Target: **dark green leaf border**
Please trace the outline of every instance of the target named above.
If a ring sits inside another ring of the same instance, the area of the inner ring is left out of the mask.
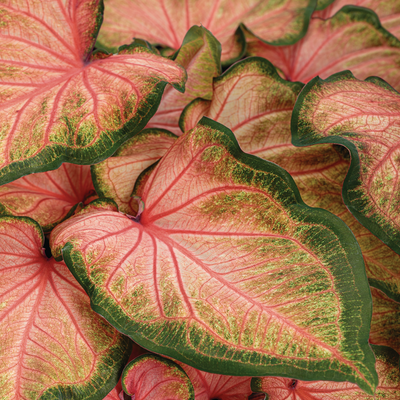
[[[346,252],[346,260],[353,272],[356,290],[349,290],[347,286],[338,285],[339,295],[343,295],[347,300],[346,304],[356,301],[360,303],[360,316],[350,316],[353,325],[359,326],[356,342],[352,334],[348,339],[348,346],[353,347],[355,342],[359,343],[360,350],[364,355],[363,364],[370,376],[370,386],[363,381],[345,373],[334,371],[329,361],[308,364],[307,360],[301,361],[296,365],[288,364],[282,365],[280,359],[274,357],[261,359],[260,354],[241,351],[230,353],[231,361],[218,360],[217,356],[227,356],[227,347],[221,344],[214,345],[211,338],[202,338],[201,347],[202,354],[186,345],[184,339],[187,334],[186,323],[173,322],[166,326],[154,324],[149,327],[144,323],[139,323],[131,320],[122,314],[117,303],[92,284],[86,273],[85,263],[79,250],[74,250],[73,244],[68,241],[62,250],[62,256],[75,277],[89,295],[92,308],[106,319],[121,332],[129,336],[141,346],[151,351],[171,357],[199,369],[209,372],[237,376],[277,376],[293,377],[304,380],[332,380],[337,381],[352,380],[366,391],[372,394],[378,382],[376,372],[374,368],[375,360],[368,343],[370,324],[372,313],[372,300],[360,248],[351,231],[341,219],[322,209],[314,209],[305,205],[293,180],[287,172],[275,164],[242,152],[232,132],[221,124],[204,117],[199,124],[221,131],[216,143],[223,145],[240,164],[258,170],[258,177],[249,172],[247,180],[273,189],[279,199],[291,214],[293,218],[297,218],[304,222],[319,225],[325,225],[328,229],[322,231],[317,227],[314,233],[318,238],[319,249],[331,247],[332,232],[336,234],[334,238],[339,240],[341,248]],[[192,334],[191,341],[194,347],[200,338]],[[107,204],[106,198],[90,203],[95,206],[100,203]],[[336,254],[333,258],[338,264],[337,268],[341,268],[340,258]],[[274,175],[269,178],[263,175],[264,171]],[[157,337],[158,344],[154,344],[151,340]],[[172,341],[175,348],[169,347]],[[109,203],[115,207],[115,202]],[[346,311],[341,315],[345,317]],[[314,372],[309,368],[315,368]]]

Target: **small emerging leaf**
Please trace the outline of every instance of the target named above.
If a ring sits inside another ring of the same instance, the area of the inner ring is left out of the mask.
[[[0,187],[0,206],[5,214],[31,217],[40,223],[45,232],[50,232],[53,227],[70,215],[75,209],[78,203],[83,203],[89,198],[93,200],[94,191],[89,166],[79,166],[72,164],[65,163],[59,168],[53,171],[28,175],[13,182]]]
[[[203,27],[193,26],[186,35],[175,61],[185,68],[188,76],[188,79],[185,86],[185,93],[180,93],[171,87],[167,87],[164,93],[159,107],[156,113],[149,122],[146,127],[154,127],[167,129],[177,135],[182,134],[178,124],[180,115],[187,104],[196,98],[211,99],[213,95],[213,89],[212,85],[213,79],[221,73],[220,56],[221,58],[221,47],[219,43],[209,31]]]
[[[335,0],[334,2],[322,11],[317,11],[313,16],[326,19],[332,16],[345,5],[353,5],[367,8],[373,10],[378,15],[383,27],[389,31],[400,40],[400,2],[397,0]]]
[[[359,247],[350,231],[341,220],[321,209],[311,209],[303,204],[293,181],[282,168],[241,151],[232,133],[221,125],[205,118],[195,129],[180,137],[157,165],[144,186],[142,198],[146,205],[139,224],[118,212],[112,205],[93,203],[80,213],[56,227],[50,238],[53,253],[58,257],[62,255],[81,284],[90,295],[92,307],[120,330],[142,346],[208,372],[250,376],[291,374],[308,379],[337,379],[353,381],[372,394],[376,383],[373,356],[367,344],[371,314],[370,293]]]
[[[2,217],[0,223],[0,351],[2,361],[0,367],[0,399],[5,400],[24,399],[31,400],[42,399],[102,399],[115,385],[130,353],[131,344],[129,340],[118,332],[99,316],[91,310],[88,296],[79,285],[63,262],[57,262],[42,255],[43,235],[40,226],[30,218]]]
[[[182,67],[170,60],[157,55],[143,42],[138,42],[120,48],[117,56],[99,52],[92,53],[96,36],[102,20],[102,2],[98,0],[83,0],[78,2],[42,1],[27,0],[22,2],[1,2],[0,8],[2,45],[0,55],[0,134],[2,139],[0,149],[0,185],[33,172],[41,172],[57,168],[64,161],[80,164],[93,164],[109,156],[127,139],[142,129],[157,109],[166,82],[170,83],[179,90],[183,90],[186,75]]]
[[[179,48],[186,33],[192,25],[201,25],[210,30],[222,45],[222,61],[230,62],[238,58],[245,45],[244,37],[236,30],[242,22],[246,28],[266,42],[276,45],[290,44],[296,42],[305,34],[310,16],[316,4],[316,0],[297,0],[267,1],[249,0],[245,2],[225,0],[217,2],[213,0],[164,1],[160,0],[149,1],[144,0],[105,0],[105,21],[99,36],[99,42],[108,47],[116,47],[131,41],[134,36],[175,49]]]
[[[370,76],[378,76],[385,80],[398,90],[400,89],[400,42],[382,27],[376,15],[370,11],[359,7],[347,6],[327,21],[316,18],[311,19],[309,28],[304,38],[294,45],[290,46],[272,46],[255,39],[249,41],[247,51],[249,55],[265,57],[281,70],[288,80],[295,81],[308,82],[317,75],[322,78],[326,78],[334,73],[349,69],[358,79],[364,79]]]
[[[188,376],[180,366],[171,360],[167,359],[155,354],[145,354],[136,358],[127,365],[123,372],[122,379],[122,384],[124,392],[134,397],[135,400],[158,400],[162,399],[169,400],[193,400],[195,399],[193,386]]]
[[[268,396],[268,400],[369,400],[398,400],[400,397],[400,383],[399,356],[396,352],[389,348],[381,346],[372,346],[376,357],[376,367],[379,378],[379,383],[375,395],[369,395],[361,391],[356,385],[349,383],[320,381],[314,382],[308,382],[285,378],[276,377],[258,378],[253,378],[252,383],[253,390],[266,392]]]
[[[369,78],[365,81],[358,81],[349,71],[336,74],[324,81],[317,77],[306,86],[299,96],[293,113],[292,124],[293,145],[302,146],[319,143],[337,143],[345,146],[350,150],[352,162],[343,187],[343,199],[350,212],[369,230],[400,255],[400,215],[398,211],[400,204],[399,160],[400,122],[400,94],[379,78]]]
[[[92,171],[93,181],[95,185],[96,191],[100,197],[112,198],[117,204],[120,211],[130,215],[135,216],[138,210],[138,205],[135,199],[131,197],[134,186],[137,179],[142,172],[161,158],[168,150],[176,140],[176,136],[167,131],[159,129],[145,129],[141,133],[124,143],[113,156],[102,162],[91,167]]]
[[[384,345],[393,348],[396,352],[400,352],[400,303],[394,301],[389,298],[383,293],[377,289],[371,288],[373,303],[373,313],[371,325],[370,342],[377,345]]]

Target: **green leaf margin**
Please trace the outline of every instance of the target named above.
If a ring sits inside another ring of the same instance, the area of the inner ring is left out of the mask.
[[[57,169],[63,162],[67,162],[80,165],[91,165],[102,161],[110,156],[127,140],[142,130],[150,119],[158,109],[167,82],[161,81],[155,85],[151,94],[147,96],[143,104],[133,118],[128,121],[120,130],[114,131],[102,131],[97,143],[89,148],[79,149],[74,149],[59,145],[48,145],[39,153],[34,157],[26,160],[13,162],[1,169],[0,181],[0,185],[8,183],[28,174],[42,172]],[[130,51],[136,49],[142,52],[157,54],[146,41],[139,40],[135,40],[132,44],[119,47],[119,51],[126,50]],[[175,89],[183,93],[185,89],[185,83],[172,85]]]
[[[351,71],[346,70],[332,75],[324,80],[318,77],[313,78],[303,89],[297,99],[292,115],[291,125],[292,133],[292,144],[296,146],[301,147],[323,143],[332,143],[345,146],[349,151],[351,155],[351,161],[350,166],[343,184],[342,193],[343,201],[349,210],[357,220],[373,234],[398,254],[400,254],[400,232],[396,232],[398,237],[393,238],[387,234],[387,230],[393,231],[393,228],[387,225],[382,226],[376,222],[367,217],[362,213],[358,211],[359,200],[353,205],[351,196],[349,196],[349,192],[357,188],[360,182],[360,158],[356,146],[350,141],[340,136],[321,137],[315,133],[310,123],[301,123],[300,120],[304,98],[311,92],[327,83],[333,83],[346,80],[361,81],[355,78]],[[386,82],[382,79],[378,77],[369,77],[363,82],[369,82],[381,87],[393,93],[400,94]],[[375,286],[375,280],[370,280],[373,286],[386,292],[380,285]],[[299,134],[300,128],[304,132],[300,138]],[[351,134],[353,132],[342,132]]]
[[[192,350],[180,344],[174,349],[167,346],[172,337],[176,343],[187,335],[187,330],[184,325],[176,326],[171,324],[167,329],[161,325],[158,330],[155,323],[148,331],[146,324],[134,322],[121,313],[119,307],[114,300],[99,291],[86,275],[80,275],[81,271],[86,269],[80,250],[74,250],[72,242],[67,242],[61,251],[64,260],[74,276],[91,298],[91,308],[101,315],[117,329],[138,344],[152,352],[171,357],[193,367],[207,372],[235,376],[275,376],[294,377],[301,380],[319,380],[324,379],[340,381],[348,380],[349,376],[330,369],[328,365],[321,367],[321,363],[316,363],[325,373],[306,370],[310,367],[305,360],[302,367],[273,364],[280,359],[275,358],[266,366],[248,364],[251,360],[248,355],[238,354],[230,361],[219,360]],[[293,190],[291,195],[284,194],[280,199],[290,212],[302,217],[302,222],[321,224],[337,234],[354,274],[355,283],[363,303],[360,315],[361,324],[358,337],[360,348],[364,350],[364,365],[371,375],[371,387],[362,380],[356,382],[366,392],[372,394],[378,383],[378,377],[374,367],[375,358],[368,344],[369,332],[372,315],[372,298],[367,279],[361,250],[352,232],[340,218],[323,209],[309,207],[302,200],[298,189],[293,179],[284,169],[273,163],[245,153],[241,149],[233,133],[226,127],[204,116],[199,124],[218,130],[223,134],[218,140],[239,163],[259,172],[271,172],[275,175],[269,183],[264,179],[256,179],[257,183],[265,182],[267,187],[270,182],[277,194],[289,189]],[[212,352],[214,356],[225,355],[227,350],[224,345],[214,346]],[[329,246],[331,238],[319,235],[319,247]],[[166,345],[154,344],[150,339],[142,337],[141,333],[155,337],[159,342],[163,340]],[[116,207],[115,203],[106,199],[101,199],[104,205]],[[95,200],[86,207],[96,206],[99,200]],[[246,179],[250,182],[255,178],[248,173]],[[346,292],[345,298],[354,294]],[[259,361],[257,353],[253,359]],[[195,343],[197,339],[193,338],[191,342]]]

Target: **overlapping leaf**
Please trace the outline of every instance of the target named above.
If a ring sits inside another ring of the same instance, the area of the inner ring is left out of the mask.
[[[352,160],[349,171],[343,186],[343,199],[350,212],[368,229],[396,252],[400,253],[399,238],[400,214],[398,210],[400,203],[399,161],[400,125],[400,95],[380,78],[370,78],[365,81],[358,81],[350,72],[342,72],[324,81],[316,78],[311,81],[299,96],[293,113],[292,124],[293,143],[298,146],[329,142],[342,144],[350,150]]]
[[[128,364],[124,370],[122,377],[122,385],[125,393],[134,396],[134,400],[157,400],[161,399],[176,400],[193,400],[195,399],[193,386],[188,376],[180,366],[171,360],[167,359],[155,354],[145,354],[136,358]]]
[[[334,2],[336,0],[317,0],[317,5],[316,10],[322,10],[324,9]]]
[[[157,129],[145,129],[141,133],[124,143],[113,156],[102,162],[91,167],[92,171],[93,179],[98,195],[102,197],[112,198],[117,203],[119,210],[127,214],[135,216],[138,209],[138,205],[137,200],[131,197],[134,186],[137,179],[142,172],[161,158],[178,138],[168,131]]]
[[[182,133],[178,124],[180,115],[187,104],[196,98],[202,98],[207,100],[211,100],[213,93],[213,77],[218,76],[221,72],[220,58],[221,56],[221,47],[219,43],[208,30],[202,27],[193,26],[186,35],[175,61],[185,68],[188,76],[188,79],[185,86],[185,93],[180,93],[171,87],[167,87],[162,98],[160,105],[156,113],[148,123],[146,127],[154,127],[167,129],[177,135]]]
[[[251,377],[240,377],[215,374],[204,372],[177,361],[175,362],[166,359],[154,354],[147,354],[135,360],[126,367],[123,374],[123,379],[127,393],[131,394],[135,393],[135,400],[143,398],[145,392],[149,399],[169,398],[174,399],[186,399],[189,393],[192,392],[195,400],[208,400],[212,399],[227,400],[247,400],[252,393],[250,385]],[[167,385],[167,390],[163,390],[165,385]]]
[[[95,194],[89,166],[81,166],[65,163],[59,168],[53,171],[29,175],[19,179],[13,182],[0,187],[0,205],[3,214],[9,214],[17,216],[27,216],[32,218],[41,224],[45,232],[49,232],[55,225],[73,213],[76,207],[80,203],[84,203],[86,199],[92,199]]]
[[[57,226],[51,236],[52,249],[58,258],[62,255],[79,281],[91,296],[91,303],[94,309],[142,346],[208,372],[236,375],[263,375],[295,373],[298,377],[350,380],[372,393],[375,383],[373,358],[367,345],[371,311],[369,290],[359,247],[351,233],[342,221],[323,210],[311,209],[304,205],[290,176],[277,166],[241,152],[233,134],[220,124],[205,119],[194,130],[180,137],[156,167],[144,187],[142,198],[146,206],[139,224],[120,213],[110,204],[95,201],[79,214]]]
[[[349,383],[320,381],[314,382],[308,382],[285,378],[276,377],[258,378],[253,378],[252,383],[253,390],[258,391],[264,391],[268,396],[268,400],[373,400],[397,400],[400,396],[400,384],[399,355],[391,349],[383,346],[372,346],[376,357],[376,367],[379,378],[379,384],[374,395],[369,395],[359,389],[356,385]]]
[[[400,39],[400,3],[396,0],[334,0],[328,7],[321,11],[317,11],[313,16],[326,19],[332,16],[345,5],[354,5],[371,9],[379,16],[381,22],[385,29],[389,30],[393,35]],[[318,9],[321,10],[320,6]]]
[[[100,161],[113,153],[122,142],[143,128],[157,108],[166,82],[173,84],[178,90],[183,90],[185,71],[174,62],[157,55],[142,42],[121,48],[118,55],[108,55],[104,53],[91,53],[102,18],[101,0],[83,0],[77,3],[71,2],[29,0],[2,2],[0,8],[1,21],[0,30],[1,43],[0,62],[0,130],[2,139],[0,149],[0,185],[32,172],[40,172],[56,168],[64,161],[80,164],[90,164]]]
[[[224,124],[234,131],[241,147],[247,152],[276,163],[286,169],[294,179],[306,204],[313,207],[324,208],[341,218],[351,228],[361,247],[370,284],[382,290],[393,299],[400,301],[400,256],[394,252],[366,229],[350,214],[343,203],[341,195],[342,187],[350,163],[347,151],[340,147],[327,144],[301,148],[294,147],[291,143],[290,118],[296,96],[301,88],[301,84],[292,84],[281,79],[273,68],[267,61],[255,58],[239,62],[214,82],[214,96],[212,101],[196,100],[187,107],[181,118],[182,129],[191,129],[204,114]]]
[[[216,2],[211,0],[168,1],[154,0],[150,1],[140,0],[105,0],[105,20],[99,36],[100,45],[111,47],[119,46],[130,42],[134,36],[175,49],[179,48],[186,33],[192,25],[201,25],[210,30],[222,44],[222,61],[227,62],[239,58],[244,49],[245,42],[242,28],[238,26],[242,23],[249,30],[266,42],[276,45],[281,45],[294,43],[303,36],[307,28],[310,16],[316,4],[316,0],[283,0],[279,2],[269,0],[262,2],[251,0],[245,2],[224,0]]]
[[[382,27],[376,15],[372,12],[363,8],[347,6],[328,20],[323,20],[316,18],[311,19],[309,28],[305,37],[293,46],[271,46],[255,39],[249,41],[247,50],[248,54],[264,57],[271,61],[275,66],[279,68],[288,80],[295,81],[308,82],[317,75],[322,78],[326,78],[334,73],[349,69],[358,79],[364,79],[370,76],[378,76],[385,80],[398,90],[400,89],[400,71],[398,67],[400,63],[400,42]]]
[[[389,298],[383,293],[377,289],[371,288],[373,303],[373,313],[371,325],[370,342],[377,345],[384,345],[393,348],[396,352],[400,352],[400,303],[394,301]]]
[[[102,399],[116,383],[130,353],[130,341],[119,333],[99,316],[91,310],[88,297],[63,262],[57,262],[42,255],[43,235],[40,226],[29,218],[4,217],[0,219],[0,338],[0,353],[1,357],[0,376],[0,397],[5,400],[18,399]]]

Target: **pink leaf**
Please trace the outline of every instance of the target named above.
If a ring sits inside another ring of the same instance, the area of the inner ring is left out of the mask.
[[[118,55],[99,53],[92,54],[95,39],[102,20],[102,9],[100,0],[86,0],[63,3],[56,0],[37,1],[31,0],[17,2],[8,0],[0,4],[2,48],[0,55],[0,119],[2,142],[0,149],[0,185],[30,173],[54,169],[64,161],[80,164],[90,164],[100,161],[113,153],[121,143],[140,130],[155,112],[167,81],[182,91],[186,77],[184,69],[172,61],[157,55],[141,41],[120,49]]]

